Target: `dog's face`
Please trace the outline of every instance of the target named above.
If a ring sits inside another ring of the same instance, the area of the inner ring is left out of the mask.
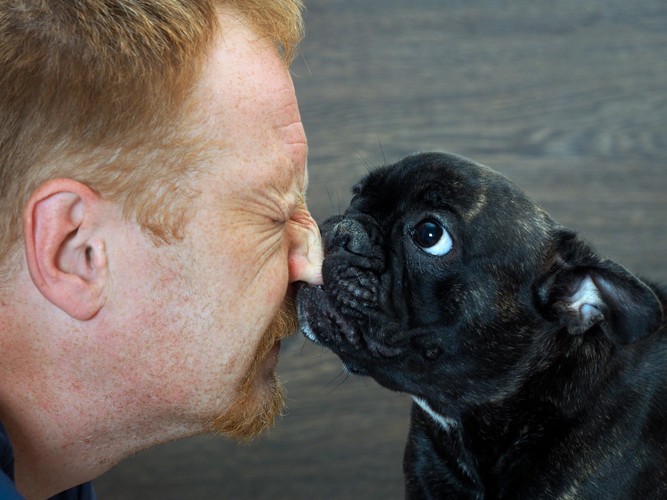
[[[354,198],[344,215],[330,218],[321,225],[325,247],[324,286],[300,289],[297,300],[302,330],[307,337],[332,349],[353,373],[369,375],[390,389],[425,398],[452,413],[463,406],[491,400],[511,391],[534,362],[545,342],[564,329],[570,337],[594,330],[596,336],[622,343],[634,341],[649,325],[658,322],[654,296],[647,287],[617,265],[597,258],[590,249],[558,225],[503,176],[486,167],[452,155],[429,153],[409,157],[397,163],[374,170],[354,188]],[[634,294],[654,302],[648,311],[629,296]],[[624,312],[618,312],[618,302],[627,302]]]

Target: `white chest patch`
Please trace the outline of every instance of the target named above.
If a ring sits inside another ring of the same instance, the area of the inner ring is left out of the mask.
[[[446,431],[448,431],[453,428],[457,426],[457,422],[453,419],[445,417],[434,411],[426,401],[413,395],[413,400],[438,424]]]

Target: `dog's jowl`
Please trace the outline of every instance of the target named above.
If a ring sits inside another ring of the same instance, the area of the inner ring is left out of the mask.
[[[387,388],[412,395],[414,403],[404,462],[407,497],[411,498],[535,499],[540,498],[600,499],[667,498],[667,346],[663,310],[666,294],[657,287],[639,279],[618,264],[598,256],[579,236],[555,222],[501,174],[455,155],[431,153],[413,156],[373,171],[354,188],[354,197],[344,215],[333,217],[321,224],[325,243],[324,286],[301,288],[297,300],[302,330],[307,337],[333,350],[351,372],[370,376]]]

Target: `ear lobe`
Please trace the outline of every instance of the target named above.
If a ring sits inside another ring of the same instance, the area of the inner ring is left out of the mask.
[[[538,300],[547,318],[556,321],[574,335],[581,335],[598,326],[609,339],[618,344],[629,344],[653,332],[662,324],[663,314],[661,302],[652,289],[618,264],[608,260],[601,259],[587,246],[569,232],[561,241],[561,246],[557,262],[537,286]]]
[[[27,263],[33,282],[45,298],[74,318],[84,320],[92,318],[104,304],[108,270],[105,242],[99,233],[99,222],[95,218],[102,199],[86,185],[69,179],[54,179],[43,184],[32,194],[24,210],[24,238]]]

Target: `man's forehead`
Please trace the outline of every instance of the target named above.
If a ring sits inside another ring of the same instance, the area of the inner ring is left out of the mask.
[[[223,9],[220,13],[220,31],[210,46],[208,59],[202,75],[200,85],[228,95],[227,101],[243,107],[249,99],[255,102],[261,98],[267,102],[276,102],[277,107],[283,102],[288,104],[294,93],[293,86],[289,72],[277,48],[271,41],[256,34],[240,16]]]

